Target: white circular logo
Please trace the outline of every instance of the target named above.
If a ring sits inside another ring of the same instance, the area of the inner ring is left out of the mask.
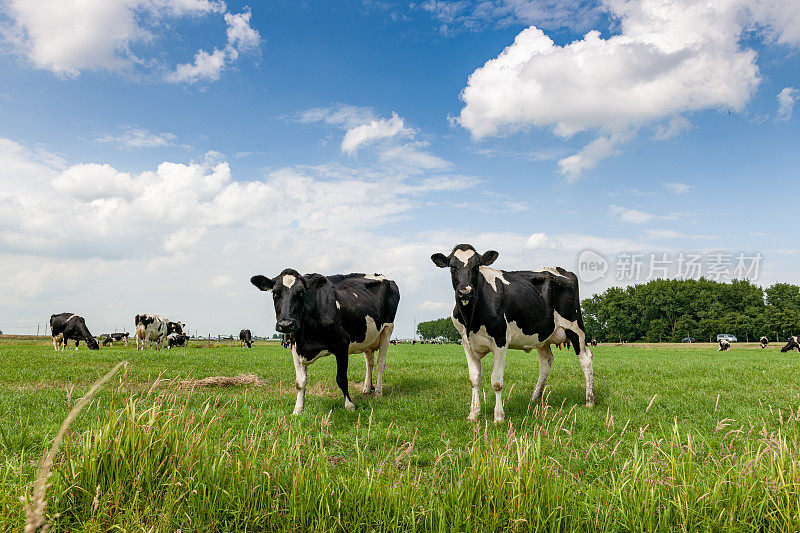
[[[608,270],[608,263],[604,256],[592,250],[584,250],[578,257],[578,275],[581,280],[586,283],[590,283],[598,280],[604,277]]]

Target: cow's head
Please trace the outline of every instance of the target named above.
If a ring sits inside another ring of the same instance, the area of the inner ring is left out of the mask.
[[[450,267],[451,277],[456,299],[465,307],[470,305],[476,296],[476,289],[478,285],[479,267],[492,264],[498,257],[498,252],[491,250],[479,255],[471,245],[465,244],[458,244],[448,257],[441,253],[432,254],[431,258],[435,265],[441,268]]]
[[[303,276],[293,269],[286,269],[277,276],[271,279],[261,275],[251,277],[251,283],[262,291],[272,290],[276,317],[276,330],[281,333],[290,334],[296,333],[301,329],[307,306],[307,297],[309,293],[317,290],[327,283],[327,278],[319,274],[310,274]]]
[[[90,350],[99,350],[99,344],[95,337],[88,335],[85,340],[87,345]]]
[[[786,346],[781,349],[781,352],[787,352],[794,349],[800,351],[800,337],[792,336],[789,340]]]

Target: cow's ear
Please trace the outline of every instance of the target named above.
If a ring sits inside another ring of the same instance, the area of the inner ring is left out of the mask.
[[[320,288],[327,282],[327,278],[325,276],[318,274],[314,273],[303,276],[304,281],[308,290],[316,290]]]
[[[490,265],[496,260],[499,255],[498,251],[490,250],[481,255],[481,265]]]
[[[449,262],[448,257],[441,253],[436,253],[431,256],[431,259],[436,266],[440,268],[445,268],[449,267]]]
[[[251,283],[262,291],[266,291],[270,290],[274,287],[275,283],[273,280],[266,277],[262,275],[257,275],[250,278]]]

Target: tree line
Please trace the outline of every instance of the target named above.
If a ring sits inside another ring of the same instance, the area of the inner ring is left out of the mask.
[[[450,341],[457,341],[461,339],[460,335],[453,324],[451,318],[440,318],[440,319],[422,322],[417,325],[417,334],[424,340],[442,339]]]
[[[607,342],[678,342],[688,336],[700,341],[715,340],[718,333],[734,334],[740,341],[754,341],[765,335],[772,341],[783,340],[800,332],[800,286],[780,282],[764,289],[746,280],[737,280],[726,283],[702,279],[696,280],[654,280],[647,283],[623,287],[612,287],[581,302],[588,336]]]

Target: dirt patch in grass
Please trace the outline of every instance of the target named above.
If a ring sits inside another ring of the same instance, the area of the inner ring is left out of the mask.
[[[188,379],[175,382],[178,387],[186,388],[228,387],[231,386],[257,386],[262,387],[266,386],[266,382],[254,374],[242,374],[235,376],[212,376],[200,379]]]

